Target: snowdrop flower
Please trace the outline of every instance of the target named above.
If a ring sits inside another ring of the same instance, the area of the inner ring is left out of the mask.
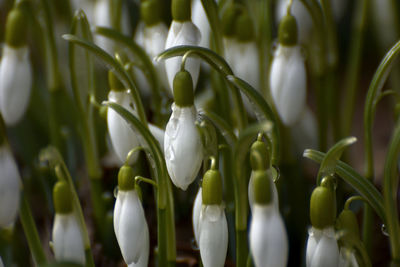
[[[332,267],[337,267],[339,262],[339,250],[335,235],[334,227],[333,227],[336,216],[336,205],[333,184],[329,178],[324,178],[320,186],[314,189],[310,202],[310,217],[312,226],[309,231],[309,235],[307,243],[306,262],[307,267],[315,267],[319,266]]]
[[[19,122],[25,113],[29,103],[32,81],[32,75],[31,66],[29,58],[29,50],[27,44],[27,15],[18,5],[12,9],[7,18],[5,39],[6,43],[3,48],[3,57],[0,64],[0,109],[6,125],[12,126]]]
[[[135,174],[132,168],[126,165],[124,165],[120,170],[118,176],[118,184],[119,188],[116,202],[114,210],[114,229],[118,243],[120,247],[123,258],[126,263],[131,266],[132,263],[137,264],[135,266],[147,266],[149,245],[149,235],[148,228],[141,202],[135,189],[135,182],[134,178]]]
[[[340,248],[339,259],[338,267],[358,267],[359,265],[357,261],[357,259],[355,255],[355,252],[344,247]]]
[[[184,191],[194,181],[201,166],[203,155],[203,149],[201,139],[195,124],[197,112],[193,104],[193,83],[189,72],[185,71],[179,71],[174,80],[174,98],[175,102],[172,106],[172,113],[166,127],[164,142],[164,153],[168,172],[173,183]]]
[[[72,195],[69,186],[65,181],[58,181],[54,187],[53,192],[53,200],[56,213],[53,226],[52,237],[53,250],[57,261],[65,261],[72,262],[84,265],[85,263],[85,255],[83,239],[79,223],[73,211],[72,201],[71,203]]]
[[[194,0],[192,1],[191,16],[192,22],[196,25],[199,30],[201,34],[201,40],[199,44],[199,46],[207,48],[211,47],[210,46],[210,34],[211,30],[207,15],[203,6],[201,0]]]
[[[199,244],[199,225],[200,215],[202,207],[202,188],[200,187],[197,194],[196,195],[193,207],[192,216],[192,221],[195,239],[198,246]]]
[[[15,161],[8,145],[2,140],[3,143],[0,146],[0,169],[1,173],[0,178],[0,228],[7,227],[13,224],[15,220],[18,213],[20,200],[21,180],[17,165]]]
[[[377,40],[382,50],[388,50],[397,40],[398,37],[397,28],[393,26],[397,24],[396,15],[397,10],[393,6],[394,1],[388,1],[372,0],[370,8],[375,12],[372,12],[372,18],[374,26],[373,25],[376,35],[378,36]]]
[[[305,148],[309,148],[316,149],[318,145],[317,122],[314,114],[306,105],[299,119],[293,127],[297,130],[291,133],[293,139],[297,149],[302,154]]]
[[[282,21],[279,28],[279,44],[275,52],[270,71],[270,84],[271,94],[279,115],[282,121],[285,125],[290,126],[298,121],[305,105],[306,97],[306,75],[304,59],[301,53],[301,48],[297,44],[297,30],[296,21],[292,15],[288,14]]]
[[[298,23],[299,35],[299,41],[304,44],[308,42],[310,38],[313,24],[312,18],[310,14],[307,9],[301,1],[297,0],[293,0],[292,6],[290,7],[293,15]],[[277,25],[287,14],[287,11],[290,0],[279,0],[276,9],[276,21]],[[332,2],[339,1],[340,0],[335,0]]]
[[[95,4],[94,5],[93,16],[93,20],[94,20],[93,24],[97,26],[107,27],[111,28],[112,27],[112,23],[111,8],[112,1],[108,0],[96,0]],[[113,44],[111,40],[105,37],[96,34],[95,39],[95,43],[109,54],[113,55]]]
[[[250,247],[254,262],[256,267],[273,267],[286,266],[288,255],[288,243],[287,236],[284,224],[279,212],[279,210],[274,203],[274,198],[270,178],[265,170],[255,170],[253,179],[254,201],[252,209],[252,218],[249,237],[250,241]]]
[[[202,202],[202,207],[199,219],[198,232],[200,254],[204,267],[220,267],[224,266],[228,244],[228,230],[226,218],[222,201],[222,179],[220,173],[215,167],[215,161],[213,161],[211,170],[207,171],[203,177]]]
[[[198,45],[201,39],[201,35],[198,29],[191,21],[191,0],[172,0],[172,14],[173,20],[171,24],[166,42],[165,49],[181,45]],[[171,91],[173,91],[173,85],[174,77],[181,68],[182,57],[176,57],[165,60],[165,65],[167,76]],[[192,85],[193,91],[196,87],[200,68],[200,59],[190,58],[186,62],[185,67],[190,73],[192,78],[193,86]]]
[[[129,125],[118,113],[111,109],[108,109],[107,116],[107,121],[109,133],[112,145],[121,163],[125,162],[128,154],[132,149],[139,146],[139,141],[136,134]],[[137,114],[134,109],[133,99],[131,95],[125,88],[115,75],[110,71],[109,74],[109,81],[111,90],[108,96],[108,100],[115,103],[119,104],[129,111],[133,114]],[[134,153],[136,154],[131,158],[129,163],[133,163],[137,159],[138,153]]]

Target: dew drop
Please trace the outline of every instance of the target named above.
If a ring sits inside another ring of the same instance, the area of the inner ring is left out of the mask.
[[[192,238],[190,241],[191,248],[196,251],[200,250],[199,249],[199,248],[195,239],[196,238]]]
[[[382,224],[381,227],[381,231],[383,235],[388,236],[389,236],[389,234],[387,230],[387,228],[385,224]]]

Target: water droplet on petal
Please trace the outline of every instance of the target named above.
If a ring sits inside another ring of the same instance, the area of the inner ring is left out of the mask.
[[[387,228],[385,224],[382,224],[381,229],[382,234],[386,236],[389,236],[389,234],[387,230]]]

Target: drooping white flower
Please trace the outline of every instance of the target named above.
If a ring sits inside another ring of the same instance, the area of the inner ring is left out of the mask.
[[[252,209],[252,219],[250,229],[250,247],[254,262],[256,267],[283,267],[287,265],[288,251],[288,242],[285,227],[282,219],[277,208],[272,203],[267,205],[255,204]]]
[[[203,263],[204,267],[220,267],[224,266],[227,251],[228,243],[228,230],[226,218],[223,205],[203,205],[200,216],[199,223],[199,245],[201,258]]]
[[[66,214],[56,213],[54,221],[52,236],[53,250],[57,261],[67,261],[85,265],[85,256],[83,240],[82,235],[79,224],[76,217],[73,212],[71,212]]]
[[[27,46],[24,46],[16,48],[6,45],[3,48],[3,57],[0,66],[0,109],[5,122],[8,125],[16,125],[23,116],[28,106],[29,102],[32,83],[32,73],[29,58],[29,50]]]
[[[345,247],[341,247],[340,249],[339,258],[339,262],[338,267],[358,267],[359,265],[356,258],[355,253],[355,252]]]
[[[20,198],[21,182],[20,175],[18,170],[17,165],[9,148],[6,144],[2,144],[0,148],[0,173],[1,171],[0,180],[0,228],[9,226],[13,224],[16,218],[19,208]]]
[[[121,163],[125,162],[128,154],[132,149],[139,146],[139,141],[136,134],[129,125],[118,113],[111,109],[108,109],[107,116],[107,121],[110,138],[114,149]],[[137,114],[136,113],[133,107],[133,100],[131,95],[126,91],[121,91],[111,90],[108,96],[109,101],[119,104],[129,111],[133,114]],[[132,163],[136,160],[138,153],[136,153],[131,159],[130,163]]]
[[[290,126],[297,122],[301,115],[305,105],[306,95],[306,75],[304,59],[301,53],[301,48],[298,46],[289,46],[279,45],[274,55],[270,72],[270,84],[271,94],[279,115],[284,124]]]
[[[333,227],[328,227],[322,230],[318,229],[312,226],[309,230],[309,235],[307,243],[306,259],[306,263],[307,267],[315,267],[319,266],[332,267],[337,267],[339,262],[339,250],[337,242],[335,238],[335,233]]]
[[[149,240],[147,227],[147,223],[145,219],[143,207],[135,190],[124,191],[119,189],[114,210],[114,229],[119,246],[124,260],[128,265],[132,263],[138,263],[142,257],[145,258],[146,252],[146,240]],[[143,263],[149,259],[142,259]],[[148,251],[148,244],[147,248]]]
[[[172,181],[176,186],[184,190],[194,181],[202,163],[203,155],[203,149],[201,139],[195,124],[197,112],[195,106],[185,107],[180,107],[174,103],[172,106],[172,113],[166,127],[164,142],[164,152],[167,168]]]
[[[107,27],[111,28],[112,27],[112,23],[111,8],[112,1],[108,0],[97,0],[94,5],[93,18],[94,22],[92,23],[97,26]],[[113,44],[111,40],[105,37],[96,34],[95,39],[95,43],[109,54],[113,55]]]
[[[302,153],[306,147],[307,148],[316,149],[318,144],[317,124],[315,116],[313,112],[306,106],[303,110],[302,114],[297,122],[293,127],[297,130],[294,132],[292,132],[292,137],[298,150]]]
[[[192,2],[191,9],[192,7],[191,16],[192,22],[196,25],[199,30],[201,34],[201,40],[199,44],[199,46],[207,48],[211,47],[210,46],[210,34],[211,30],[209,22],[205,10],[201,1],[202,0],[193,0]]]
[[[146,222],[145,227],[145,238],[143,246],[143,249],[139,257],[139,259],[137,263],[132,262],[132,263],[127,266],[130,267],[148,267],[148,263],[150,250],[149,237],[149,232],[148,227]]]
[[[184,45],[199,45],[201,38],[200,32],[196,26],[190,21],[186,21],[182,22],[178,21],[172,21],[168,34],[166,42],[165,49],[177,46]],[[170,88],[172,93],[173,89],[173,81],[176,74],[181,68],[182,57],[173,57],[165,60],[165,67]],[[200,68],[200,60],[195,58],[188,58],[185,64],[185,69],[191,73],[193,84],[193,91],[196,87]]]
[[[193,207],[192,216],[192,221],[195,238],[197,244],[199,247],[199,225],[200,215],[202,207],[202,188],[200,187],[197,194],[196,195]]]

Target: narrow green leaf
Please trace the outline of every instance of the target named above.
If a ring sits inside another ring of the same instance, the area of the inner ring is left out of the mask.
[[[352,167],[341,161],[338,161],[335,167],[335,171],[340,177],[357,191],[369,204],[385,224],[386,219],[385,212],[383,202],[383,198],[381,194],[372,183],[364,177],[355,171]],[[321,164],[326,154],[325,153],[310,149],[304,150],[303,156]]]
[[[200,113],[200,115],[205,117],[213,123],[215,127],[219,130],[221,134],[225,139],[227,144],[228,144],[232,147],[233,147],[237,140],[237,138],[233,130],[230,125],[219,116],[216,114],[210,111],[205,110]]]
[[[222,36],[221,32],[219,16],[218,11],[218,7],[215,1],[213,0],[201,0],[203,6],[207,16],[210,26],[215,46],[216,51],[220,54],[223,54],[223,49]]]
[[[343,152],[346,147],[356,142],[358,140],[354,137],[348,137],[343,139],[334,145],[326,154],[320,166],[320,167],[317,178],[317,185],[320,185],[321,182],[324,177],[332,175],[335,173],[335,167]]]

